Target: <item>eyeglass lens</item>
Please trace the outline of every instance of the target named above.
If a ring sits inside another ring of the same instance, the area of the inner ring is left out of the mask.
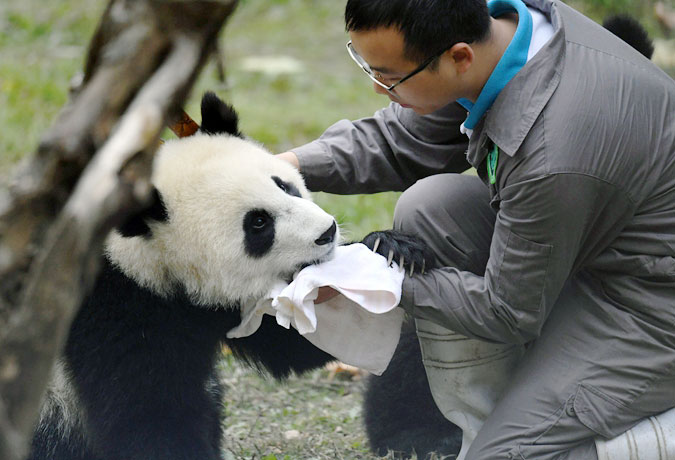
[[[352,58],[374,82],[386,90],[392,95],[398,97],[391,87],[379,80],[368,64],[356,51],[353,47],[350,40],[346,45],[349,53]]]

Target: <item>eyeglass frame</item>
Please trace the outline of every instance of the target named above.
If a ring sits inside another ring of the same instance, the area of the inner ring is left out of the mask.
[[[380,81],[365,60],[357,53],[352,44],[352,40],[349,40],[346,44],[346,46],[348,53],[354,62],[368,75],[370,79],[384,89],[390,94],[398,98],[398,95],[393,91],[396,87],[426,69],[431,63],[442,55],[448,48],[442,50],[426,60],[411,72],[406,75],[392,85],[387,85]],[[362,60],[363,64],[359,61],[358,57]]]

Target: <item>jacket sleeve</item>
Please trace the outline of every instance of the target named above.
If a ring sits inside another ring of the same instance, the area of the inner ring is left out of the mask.
[[[402,191],[422,177],[445,172],[462,172],[470,167],[465,155],[468,142],[467,137],[459,131],[459,127],[466,117],[466,112],[459,104],[453,103],[430,115],[420,116],[410,109],[403,108],[398,104],[392,103],[371,117],[353,121],[342,120],[327,129],[319,139],[293,150],[298,157],[301,171],[310,190],[341,194],[375,193],[385,191]]]
[[[427,319],[466,336],[499,343],[524,343],[536,338],[567,280],[586,262],[591,260],[613,240],[633,214],[635,206],[626,193],[615,186],[597,178],[582,174],[564,173],[538,177],[508,186],[501,190],[501,204],[497,217],[486,270],[484,277],[450,267],[432,270],[423,276],[405,277],[401,305],[415,316]]]

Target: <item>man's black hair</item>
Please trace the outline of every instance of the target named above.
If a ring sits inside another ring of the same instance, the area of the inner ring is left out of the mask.
[[[396,27],[403,34],[405,46],[404,54],[407,59],[420,63],[460,42],[470,43],[482,41],[489,36],[490,18],[485,0],[348,0],[345,11],[345,22],[347,31],[365,31],[383,27]]]

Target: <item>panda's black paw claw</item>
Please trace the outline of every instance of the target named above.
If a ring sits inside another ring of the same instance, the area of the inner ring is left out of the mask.
[[[422,240],[414,236],[392,230],[370,232],[361,242],[375,252],[386,258],[389,266],[396,262],[400,269],[406,271],[411,276],[416,273],[424,273],[426,269],[433,268],[433,254]]]

